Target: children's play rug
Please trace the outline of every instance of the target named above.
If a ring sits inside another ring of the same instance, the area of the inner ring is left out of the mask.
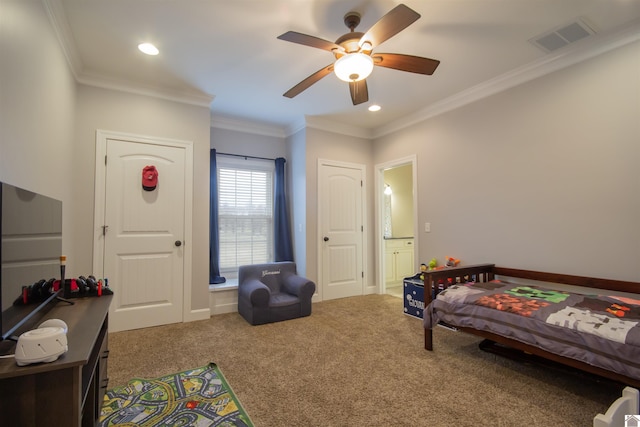
[[[253,424],[221,372],[214,362],[206,366],[154,379],[131,379],[126,386],[116,387],[106,392],[100,420],[101,427],[125,425],[130,426],[204,426],[218,426],[222,427],[241,426],[253,427]]]

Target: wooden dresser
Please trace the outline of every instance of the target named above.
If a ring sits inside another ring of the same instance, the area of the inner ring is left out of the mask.
[[[73,305],[60,301],[50,304],[51,308],[35,315],[21,331],[35,328],[46,319],[56,318],[65,321],[68,326],[68,352],[52,363],[40,363],[21,367],[17,366],[14,359],[0,359],[0,426],[97,426],[104,394],[108,383],[107,372],[108,344],[107,338],[108,326],[108,311],[112,296],[73,299]],[[12,343],[2,342],[3,349]]]

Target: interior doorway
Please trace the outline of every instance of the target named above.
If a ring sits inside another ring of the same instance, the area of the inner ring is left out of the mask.
[[[318,243],[319,285],[322,299],[326,300],[354,296],[363,294],[365,278],[364,255],[365,244],[363,231],[365,214],[364,205],[364,182],[365,172],[364,165],[345,163],[319,159],[318,164],[318,199],[324,201],[318,205]]]
[[[417,235],[417,180],[416,155],[381,164],[376,166],[376,218],[377,228],[376,233],[378,268],[378,284],[379,292],[403,297],[403,278],[412,276],[418,271],[416,259],[418,242]]]
[[[189,276],[191,261],[191,220],[192,180],[189,176],[192,169],[192,142],[138,136],[113,132],[96,131],[96,190],[94,218],[94,271],[98,277],[108,277],[114,296],[109,312],[110,330],[119,331],[182,322],[190,296]],[[142,172],[151,166],[155,167],[156,180],[144,181]]]

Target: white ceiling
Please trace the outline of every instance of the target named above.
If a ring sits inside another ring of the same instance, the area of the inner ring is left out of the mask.
[[[356,31],[364,32],[401,1],[391,0],[44,0],[52,14],[74,72],[80,82],[106,87],[115,87],[210,106],[214,120],[248,122],[286,129],[311,119],[354,127],[375,134],[440,109],[494,92],[566,64],[613,45],[640,38],[640,0],[403,0],[405,4],[422,15],[419,20],[374,50],[378,52],[401,53],[439,59],[441,64],[432,77],[377,67],[367,80],[370,102],[356,106],[352,105],[347,84],[330,74],[293,99],[282,97],[283,93],[308,76],[334,61],[330,52],[279,40],[276,36],[291,30],[333,41],[348,31],[342,20],[347,11],[358,11],[363,18]],[[596,34],[548,54],[531,43],[531,39],[581,17],[595,29]],[[138,43],[153,42],[161,51],[153,58],[137,51]],[[372,102],[382,106],[381,112],[371,113],[366,109]]]

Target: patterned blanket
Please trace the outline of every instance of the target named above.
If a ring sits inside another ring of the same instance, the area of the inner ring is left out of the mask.
[[[640,300],[612,295],[589,295],[528,285],[520,285],[498,280],[488,282],[454,285],[441,292],[425,311],[424,326],[429,329],[439,321],[458,327],[468,327],[495,333],[538,347],[550,352],[578,360],[635,378],[640,379]]]

